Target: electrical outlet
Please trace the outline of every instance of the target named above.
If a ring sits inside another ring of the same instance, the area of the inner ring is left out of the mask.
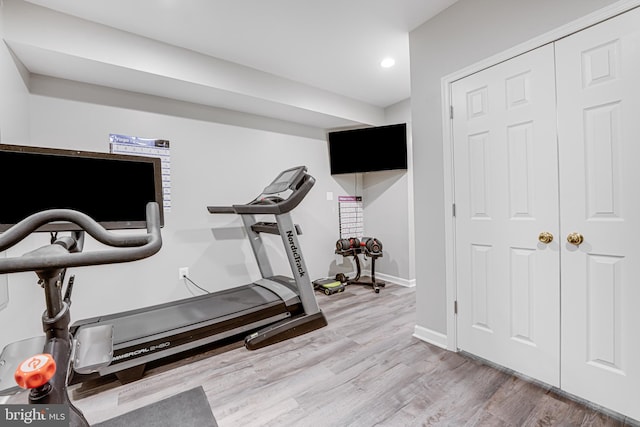
[[[189,271],[188,267],[182,267],[180,268],[179,269],[179,279],[183,279],[189,275]]]

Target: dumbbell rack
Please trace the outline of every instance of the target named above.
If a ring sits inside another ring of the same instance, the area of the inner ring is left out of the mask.
[[[382,251],[373,253],[369,251],[366,247],[360,246],[352,248],[340,250],[341,249],[336,249],[335,253],[346,257],[353,256],[356,266],[356,275],[353,279],[347,278],[346,279],[345,285],[360,285],[371,286],[376,293],[380,293],[380,287],[385,287],[386,283],[382,281],[376,280],[375,273],[375,260],[383,255]],[[361,277],[361,263],[359,257],[360,253],[371,258],[371,274],[370,278],[365,277]]]

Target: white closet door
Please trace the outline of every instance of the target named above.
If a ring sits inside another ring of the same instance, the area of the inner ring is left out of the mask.
[[[564,390],[640,420],[640,10],[634,10],[557,42],[557,75],[561,218],[562,271],[562,346],[561,385]],[[567,242],[567,234],[576,232],[585,239],[578,247]]]
[[[558,195],[554,61],[552,45],[547,45],[458,81],[452,85],[456,226],[457,299],[458,303],[457,332],[459,348],[550,384],[559,386],[559,256]],[[555,239],[547,244],[538,242],[541,231],[551,233]]]

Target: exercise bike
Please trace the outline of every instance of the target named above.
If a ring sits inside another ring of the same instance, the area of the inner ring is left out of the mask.
[[[45,334],[42,354],[32,355],[19,365],[14,377],[21,387],[29,389],[29,403],[49,405],[58,404],[68,405],[70,426],[90,426],[83,414],[70,400],[67,389],[70,374],[74,371],[90,373],[112,362],[112,330],[109,324],[83,330],[82,335],[74,336],[69,332],[71,295],[73,284],[73,276],[69,280],[63,297],[62,288],[67,268],[129,262],[150,257],[159,251],[162,245],[160,230],[160,212],[157,202],[149,202],[146,208],[146,234],[118,234],[108,231],[89,216],[75,210],[57,209],[42,211],[29,216],[16,224],[0,235],[0,252],[12,247],[44,225],[61,221],[75,224],[80,230],[71,232],[71,236],[52,235],[51,243],[18,257],[0,258],[0,274],[34,271],[38,277],[38,284],[44,289],[46,309],[42,316],[42,324]],[[86,233],[109,248],[82,253]]]

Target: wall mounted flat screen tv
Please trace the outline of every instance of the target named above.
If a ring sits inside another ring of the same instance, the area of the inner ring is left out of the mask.
[[[391,170],[407,170],[407,136],[406,123],[399,124],[329,132],[328,138],[331,175]]]
[[[12,145],[0,144],[0,233],[30,215],[47,209],[73,209],[87,214],[107,229],[146,228],[146,204],[154,200],[160,206],[161,224],[164,224],[162,195],[161,162],[158,158]],[[45,224],[39,231],[54,231],[77,230],[76,224],[62,223]]]

